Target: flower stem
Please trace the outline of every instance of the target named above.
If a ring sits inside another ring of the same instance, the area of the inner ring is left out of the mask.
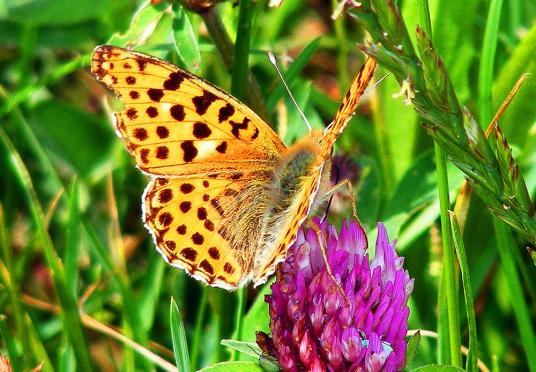
[[[251,22],[253,5],[251,0],[240,0],[239,18],[235,45],[232,70],[232,78],[231,91],[234,96],[240,100],[244,100],[246,95],[246,90],[248,78],[248,66],[250,46]]]
[[[469,372],[477,372],[478,352],[477,330],[473,298],[473,292],[471,284],[471,279],[469,271],[469,266],[467,261],[466,252],[461,231],[457,218],[453,212],[450,212],[450,216],[452,231],[452,235],[461,273],[464,292],[465,305],[467,318],[467,322],[469,337],[469,348],[467,356],[465,369]]]
[[[209,33],[218,49],[227,68],[231,69],[233,65],[233,44],[220,18],[213,8],[211,8],[206,11],[200,13]],[[248,72],[246,80],[247,81],[246,100],[249,106],[263,119],[268,120],[269,116],[263,101],[262,95],[258,86],[250,74]]]

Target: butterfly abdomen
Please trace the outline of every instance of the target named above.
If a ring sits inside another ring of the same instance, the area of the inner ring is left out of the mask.
[[[314,201],[318,192],[325,193],[329,179],[329,164],[319,155],[320,149],[317,138],[313,133],[289,148],[282,156],[277,166],[269,188],[270,197],[268,207],[265,214],[261,236],[259,254],[255,256],[254,268],[256,277],[254,278],[255,286],[265,282],[268,273],[273,272],[277,263],[283,261],[286,255],[286,251],[296,238],[298,229],[306,217],[312,212]],[[327,172],[327,177],[323,176],[325,168]]]

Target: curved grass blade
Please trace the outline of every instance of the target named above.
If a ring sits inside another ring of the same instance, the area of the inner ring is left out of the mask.
[[[171,297],[170,310],[170,323],[174,355],[179,372],[190,372],[190,362],[187,341],[183,321],[178,307],[173,297]]]
[[[461,231],[456,217],[454,213],[450,212],[451,228],[451,232],[456,253],[460,267],[465,303],[465,308],[467,316],[469,335],[469,348],[466,363],[466,370],[469,372],[474,372],[478,371],[477,363],[478,361],[478,343],[476,329],[476,321],[473,300],[473,294],[467,259]]]

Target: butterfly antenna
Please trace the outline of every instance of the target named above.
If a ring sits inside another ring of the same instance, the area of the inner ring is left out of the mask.
[[[371,85],[366,88],[363,94],[364,95],[368,94],[369,92],[370,91],[374,89],[388,77],[392,73],[387,73],[379,79],[378,80],[378,81]]]
[[[329,212],[333,199],[334,195],[332,194],[329,199],[329,200],[325,209],[325,213],[321,221],[322,223],[327,219]],[[340,179],[339,177],[340,173],[339,168],[337,165],[338,164],[333,164],[332,167],[332,171],[335,175],[335,180],[334,184],[338,184],[338,183]]]
[[[275,68],[288,94],[299,113],[306,125],[310,133],[312,131],[312,127],[308,120],[296,101],[291,92],[277,64],[277,61],[275,56],[271,50],[268,54],[269,59]]]

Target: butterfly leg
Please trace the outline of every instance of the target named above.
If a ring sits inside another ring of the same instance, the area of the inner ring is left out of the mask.
[[[339,182],[330,189],[327,191],[325,195],[326,199],[331,196],[338,191],[345,188],[348,193],[349,197],[351,198],[352,208],[352,215],[353,219],[361,225],[362,225],[358,217],[356,207],[356,202],[351,182],[347,179],[343,179],[343,180]]]
[[[327,249],[324,243],[324,240],[320,229],[312,220],[308,220],[308,227],[312,229],[316,234],[318,239],[321,252],[328,276],[331,278],[335,286],[345,301],[347,307],[350,307],[350,302],[343,289],[340,283],[339,283],[334,275],[330,265],[328,261],[327,253]]]

